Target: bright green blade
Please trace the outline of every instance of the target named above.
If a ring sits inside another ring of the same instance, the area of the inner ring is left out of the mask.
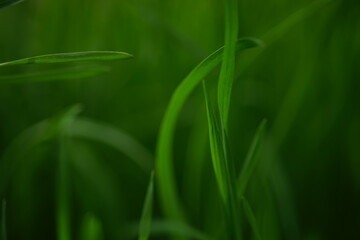
[[[264,119],[259,126],[254,137],[247,155],[238,178],[237,191],[238,199],[239,197],[240,200],[244,193],[249,180],[258,162],[259,157],[263,143],[265,134],[266,126],[266,122],[268,122]]]
[[[221,62],[222,58],[223,48],[220,48],[204,60],[182,81],[173,94],[164,116],[160,129],[157,147],[156,166],[157,179],[161,205],[166,216],[174,220],[182,220],[184,217],[180,202],[178,196],[175,180],[172,156],[172,147],[176,122],[181,109],[190,94],[205,76]],[[260,46],[261,42],[258,40],[250,38],[237,40],[237,51],[243,50],[249,48]]]
[[[225,12],[225,41],[223,59],[220,72],[218,86],[218,102],[221,120],[226,130],[227,129],[228,115],[229,109],[230,107],[231,93],[234,76],[235,69],[236,51],[236,43],[238,36],[238,0],[224,0]]]
[[[148,187],[144,204],[140,221],[139,228],[139,240],[148,240],[150,235],[151,229],[152,215],[153,209],[153,205],[154,185],[154,172],[152,172],[150,178],[149,186]]]
[[[44,55],[21,59],[3,63],[0,63],[0,67],[5,66],[17,65],[28,64],[51,64],[58,63],[77,62],[81,62],[104,61],[109,61],[123,59],[128,59],[134,57],[129,54],[124,52],[108,51],[90,51],[88,52],[83,52],[63,53]]]
[[[251,207],[249,203],[244,196],[243,198],[242,196],[242,205],[244,209],[245,214],[251,227],[253,230],[255,236],[257,240],[262,240],[260,232],[258,223],[253,212]]]
[[[22,2],[24,0],[0,0],[0,9],[6,7]]]
[[[221,123],[220,116],[217,116],[207,92],[205,81],[203,81],[203,87],[206,105],[208,120],[209,132],[210,146],[214,171],[225,209],[225,214],[227,221],[226,223],[228,239],[241,239],[241,228],[237,197],[236,192],[236,185],[235,187],[236,180],[234,170],[234,165],[229,157],[226,133]]]
[[[6,203],[5,199],[2,200],[1,215],[1,239],[3,240],[7,240],[7,234],[6,230],[7,232],[6,225]]]
[[[89,66],[85,67],[68,68],[48,71],[44,71],[33,73],[17,74],[5,76],[0,76],[0,84],[28,83],[39,82],[55,81],[60,80],[66,80],[84,78],[95,76],[109,71],[109,67],[99,66]]]
[[[98,122],[90,119],[82,118],[78,118],[71,124],[70,129],[71,135],[76,138],[81,138],[103,143],[110,146],[128,156],[132,160],[140,167],[146,172],[149,173],[153,167],[153,157],[150,151],[144,147],[141,143],[131,136],[125,132],[115,127],[108,124]]]
[[[103,234],[102,225],[98,218],[97,218],[92,214],[86,214],[84,217],[81,230],[80,240],[102,240],[103,238]]]

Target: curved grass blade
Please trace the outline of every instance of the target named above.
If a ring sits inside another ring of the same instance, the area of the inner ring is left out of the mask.
[[[27,153],[35,146],[53,138],[57,137],[66,125],[66,123],[74,114],[76,115],[81,109],[80,105],[76,105],[67,109],[61,113],[51,118],[42,121],[28,128],[24,131],[16,138],[14,140],[6,150],[0,162],[0,197],[4,197],[4,193],[10,182],[11,178],[13,174],[21,165],[21,161],[23,161]],[[18,149],[22,149],[22,151],[18,151]]]
[[[222,60],[223,48],[220,48],[204,60],[191,71],[189,75],[182,81],[173,94],[164,116],[160,129],[157,147],[156,166],[157,180],[161,204],[163,206],[163,210],[166,216],[173,220],[179,220],[180,221],[184,219],[183,213],[176,188],[173,163],[172,158],[172,148],[174,132],[178,116],[182,107],[190,94],[205,76],[219,64]],[[255,39],[249,38],[237,40],[237,51],[243,50],[249,48],[260,46],[261,42]]]
[[[25,0],[0,0],[0,9],[3,8],[8,7],[12,5],[14,5],[23,1]]]
[[[227,228],[228,239],[241,239],[241,228],[239,212],[237,204],[236,186],[235,185],[236,180],[234,170],[234,165],[229,157],[227,144],[226,133],[224,128],[221,124],[220,116],[217,116],[209,98],[204,80],[203,80],[203,90],[205,98],[208,120],[209,131],[210,147],[212,158],[213,166],[216,178],[225,209],[225,214],[227,222],[226,226]]]
[[[72,136],[78,138],[83,138],[103,143],[108,145],[127,155],[130,159],[134,160],[136,164],[140,167],[146,172],[150,172],[153,167],[153,157],[151,153],[140,143],[135,139],[126,133],[114,127],[107,124],[97,122],[93,120],[84,118],[76,118],[70,127],[70,131]]]
[[[44,55],[26,58],[21,59],[3,63],[0,63],[0,67],[5,66],[19,65],[28,64],[52,64],[57,63],[80,62],[104,61],[110,61],[115,60],[132,58],[133,56],[129,54],[124,52],[108,51],[90,51],[88,52],[84,52],[62,53]]]
[[[2,200],[1,217],[1,239],[3,240],[7,240],[7,236],[6,221],[6,203],[5,199]]]
[[[0,84],[8,84],[23,83],[44,82],[51,81],[64,80],[84,78],[95,76],[109,71],[110,69],[104,66],[89,66],[85,67],[68,68],[55,70],[38,72],[34,73],[16,74],[17,75],[0,76]]]
[[[218,87],[218,102],[220,114],[221,121],[224,126],[227,130],[228,114],[230,105],[232,85],[235,74],[236,47],[236,43],[238,35],[238,0],[224,0],[225,12],[225,41],[223,59],[219,78]]]
[[[251,207],[249,203],[244,196],[243,198],[242,196],[242,205],[244,209],[245,214],[249,222],[251,227],[253,230],[255,236],[257,240],[262,240],[260,232],[258,223],[253,212]]]
[[[148,240],[150,235],[151,229],[151,225],[153,208],[153,204],[154,186],[153,180],[154,178],[154,172],[152,172],[150,178],[149,186],[148,187],[144,204],[140,221],[139,228],[139,240]]]
[[[82,225],[81,234],[79,239],[82,240],[102,240],[103,238],[103,234],[102,225],[100,221],[92,214],[86,214],[84,217]]]
[[[266,126],[266,122],[268,122],[264,119],[260,124],[258,128],[251,144],[250,148],[248,152],[243,166],[239,175],[237,187],[237,193],[239,200],[242,197],[245,191],[248,182],[258,162],[259,157],[263,143],[265,134]]]

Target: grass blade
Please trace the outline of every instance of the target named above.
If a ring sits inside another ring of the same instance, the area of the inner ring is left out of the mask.
[[[86,214],[84,217],[81,231],[80,240],[102,240],[103,238],[103,232],[101,222],[92,214]]]
[[[144,204],[142,212],[142,214],[139,226],[139,240],[148,240],[150,235],[151,229],[151,225],[153,208],[153,204],[154,186],[154,172],[152,172],[150,178],[149,186],[148,187]]]
[[[63,53],[44,55],[26,58],[21,59],[3,63],[0,63],[0,67],[5,66],[19,65],[28,64],[52,64],[57,63],[80,62],[104,61],[110,61],[115,60],[132,58],[133,56],[129,54],[124,52],[108,51],[90,51],[88,52],[83,52]]]
[[[23,1],[24,0],[0,0],[0,9],[3,8],[8,7],[12,5],[14,5]]]
[[[99,66],[89,66],[85,67],[68,68],[55,70],[38,72],[34,73],[16,74],[17,75],[0,76],[0,84],[8,84],[23,83],[44,82],[62,80],[85,78],[95,76],[109,71],[109,67]]]
[[[203,87],[206,105],[208,119],[209,133],[210,144],[213,166],[218,185],[225,209],[225,214],[227,221],[227,229],[228,239],[241,239],[241,229],[239,212],[237,204],[236,186],[235,185],[236,180],[234,170],[234,163],[230,160],[228,152],[227,141],[225,130],[221,124],[220,116],[218,117],[212,106],[206,87],[205,82],[203,82]]]
[[[176,122],[181,109],[190,94],[205,76],[219,64],[222,60],[223,48],[220,48],[204,60],[182,81],[173,94],[164,116],[160,129],[157,147],[156,165],[157,179],[161,204],[165,215],[173,220],[181,220],[184,218],[183,213],[176,188],[173,166],[172,155],[172,146]],[[237,40],[237,51],[243,50],[249,48],[260,46],[261,42],[255,39],[249,38]]]
[[[236,43],[238,35],[238,0],[224,0],[225,10],[225,41],[223,59],[219,78],[218,87],[218,102],[221,120],[227,130],[228,114],[230,105],[232,85],[234,77],[235,68],[236,52]]]
[[[268,122],[264,119],[259,126],[254,137],[249,150],[245,159],[244,164],[239,175],[238,182],[238,189],[237,191],[238,197],[240,200],[245,191],[248,182],[258,162],[259,157],[261,150],[261,148],[263,144],[266,127],[266,122]]]
[[[161,205],[166,216],[174,220],[180,220],[184,219],[183,213],[176,188],[173,163],[172,158],[172,149],[173,137],[177,119],[181,109],[190,94],[205,76],[221,62],[222,58],[223,48],[220,48],[204,60],[198,65],[195,68],[180,84],[176,89],[172,96],[161,125],[160,130],[157,147],[156,166],[157,181],[160,197]],[[237,51],[243,50],[249,48],[260,46],[261,42],[255,39],[249,38],[245,38],[237,41]]]
[[[72,136],[78,138],[83,138],[103,143],[112,147],[121,152],[127,156],[131,159],[134,160],[137,165],[142,168],[145,172],[149,173],[153,167],[153,157],[151,153],[138,141],[128,134],[110,125],[98,122],[90,119],[82,118],[78,118],[73,121],[70,127],[70,131]]]
[[[1,217],[1,239],[3,240],[7,240],[6,222],[6,200],[4,199],[2,200]]]
[[[251,227],[252,227],[254,234],[255,235],[257,240],[262,240],[260,232],[258,223],[253,212],[251,207],[249,203],[244,196],[243,198],[242,196],[242,205],[244,209],[245,214],[249,222]]]

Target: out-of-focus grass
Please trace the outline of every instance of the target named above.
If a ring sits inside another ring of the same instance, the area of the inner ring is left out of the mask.
[[[136,57],[130,61],[109,62],[94,66],[83,63],[2,66],[0,70],[0,199],[6,198],[7,239],[56,239],[56,193],[59,153],[58,137],[63,128],[64,109],[77,103],[83,104],[83,111],[74,120],[68,136],[71,140],[66,146],[68,207],[71,211],[65,223],[69,224],[68,239],[136,239],[128,234],[126,227],[134,223],[137,234],[150,173],[153,167],[159,130],[172,95],[181,81],[201,60],[226,43],[223,1],[204,0],[134,1],[55,0],[51,1],[35,0],[9,5],[19,1],[0,1],[0,62],[59,52],[78,52],[107,50],[128,52]],[[360,2],[340,0],[263,1],[257,0],[233,1],[239,6],[228,10],[239,12],[236,30],[240,37],[254,36],[263,41],[265,46],[240,52],[234,67],[232,94],[224,94],[230,102],[227,132],[229,157],[234,163],[234,173],[243,172],[249,150],[254,149],[256,139],[251,143],[257,128],[264,117],[268,120],[262,148],[249,166],[251,177],[243,194],[250,204],[238,202],[243,239],[329,239],[358,239],[359,185],[359,98],[360,16]],[[171,130],[171,140],[163,143],[171,147],[171,170],[155,171],[153,219],[149,239],[163,239],[174,235],[189,239],[223,239],[227,223],[212,164],[208,142],[206,115],[202,90],[194,85],[176,112],[176,123]],[[215,68],[206,78],[210,99],[214,94],[220,69]],[[179,214],[181,222],[169,221]],[[173,191],[177,200],[170,199]]]

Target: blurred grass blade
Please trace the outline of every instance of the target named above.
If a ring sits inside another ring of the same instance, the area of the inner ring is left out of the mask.
[[[3,63],[0,63],[0,67],[5,66],[17,65],[28,64],[45,64],[58,63],[77,62],[81,62],[104,61],[109,61],[123,59],[128,59],[134,57],[129,54],[124,52],[108,51],[90,51],[88,52],[83,52],[63,53],[44,55],[21,59]]]
[[[0,76],[0,84],[28,83],[53,81],[74,79],[85,78],[95,76],[109,71],[110,69],[108,67],[100,66],[88,66],[84,67],[68,68],[48,71],[44,71],[33,73],[17,74],[5,76]]]
[[[101,223],[93,214],[86,214],[84,217],[81,230],[80,240],[100,240],[104,239],[103,236],[102,224]]]
[[[126,155],[131,159],[135,161],[137,165],[145,171],[149,173],[153,167],[153,157],[151,153],[139,142],[128,134],[108,124],[100,123],[90,119],[80,118],[76,118],[70,127],[70,131],[72,136],[78,138],[83,138],[103,143],[108,145],[118,150]]]
[[[263,143],[265,134],[266,126],[266,122],[268,122],[264,119],[260,124],[257,130],[250,147],[240,173],[239,175],[237,187],[238,187],[237,194],[240,200],[244,193],[249,180],[258,162],[259,157]]]
[[[7,234],[6,230],[7,232],[6,225],[6,200],[4,199],[2,200],[1,215],[1,239],[3,240],[7,240]]]
[[[71,225],[71,218],[70,199],[69,158],[69,144],[70,136],[69,127],[77,116],[80,111],[71,111],[63,121],[63,127],[60,132],[59,137],[59,143],[60,147],[58,164],[57,181],[56,197],[57,203],[57,240],[72,240]]]
[[[154,186],[153,180],[154,178],[154,172],[152,172],[150,178],[149,186],[148,187],[144,204],[140,221],[139,228],[139,240],[148,240],[150,235],[151,229],[151,225],[153,208],[153,204]]]
[[[65,123],[75,114],[79,113],[81,108],[80,105],[75,105],[50,118],[45,120],[44,120],[30,127],[25,130],[17,137],[13,141],[8,148],[6,148],[1,161],[0,162],[0,197],[4,197],[5,190],[9,185],[12,176],[15,171],[22,166],[22,162],[26,157],[27,153],[35,146],[53,138],[57,137],[66,125]],[[20,152],[19,149],[23,149]]]
[[[230,105],[232,85],[233,83],[235,69],[236,51],[236,43],[238,35],[238,0],[224,0],[225,12],[225,39],[223,59],[221,67],[218,85],[218,102],[220,114],[221,121],[227,130],[228,114]]]
[[[24,0],[0,0],[0,9],[6,7],[22,2]]]
[[[215,111],[211,103],[206,87],[205,81],[203,81],[203,87],[208,118],[209,134],[210,144],[213,166],[216,178],[225,209],[225,214],[227,221],[226,225],[227,229],[228,239],[241,239],[241,228],[239,212],[237,202],[238,204],[235,184],[236,180],[234,170],[234,165],[229,157],[225,130],[221,124],[220,116],[217,116]]]
[[[253,212],[251,207],[249,203],[244,196],[243,198],[242,196],[242,205],[244,209],[245,214],[248,220],[250,225],[253,230],[254,234],[255,235],[257,240],[262,240],[260,232],[258,223]]]
[[[157,147],[156,166],[157,179],[161,205],[166,216],[174,220],[181,220],[184,218],[179,199],[175,182],[174,170],[172,156],[172,147],[176,122],[181,109],[190,94],[205,76],[221,62],[222,58],[223,48],[220,48],[204,60],[198,65],[190,73],[180,84],[176,89],[172,96],[161,125],[160,130]],[[255,39],[249,38],[245,38],[237,41],[237,51],[243,50],[249,48],[260,46],[261,42]]]

